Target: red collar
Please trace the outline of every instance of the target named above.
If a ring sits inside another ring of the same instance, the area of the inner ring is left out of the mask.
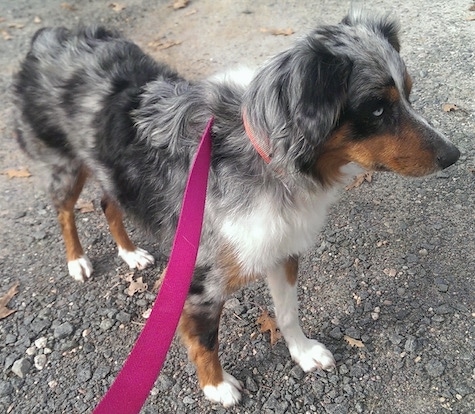
[[[243,123],[246,134],[254,147],[266,164],[268,164],[271,162],[272,154],[271,155],[270,141],[268,137],[265,139],[258,139],[254,133],[249,123],[247,117],[245,109],[242,114]]]

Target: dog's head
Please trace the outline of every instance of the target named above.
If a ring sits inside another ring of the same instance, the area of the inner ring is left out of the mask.
[[[250,86],[254,91],[253,107],[262,99],[261,117],[252,116],[261,134],[269,134],[276,156],[292,160],[300,171],[313,175],[323,183],[328,184],[338,179],[342,165],[354,162],[367,169],[392,171],[407,176],[421,176],[432,173],[452,165],[460,156],[458,149],[425,121],[412,107],[409,100],[412,80],[399,53],[398,24],[387,17],[370,17],[360,13],[351,13],[338,25],[318,28],[306,37],[297,42],[295,46],[271,60]]]

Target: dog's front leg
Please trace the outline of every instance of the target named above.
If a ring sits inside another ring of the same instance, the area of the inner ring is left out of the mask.
[[[223,305],[222,303],[216,303],[206,302],[200,305],[187,303],[181,317],[179,328],[182,340],[188,349],[189,357],[196,367],[199,383],[206,397],[213,402],[221,403],[225,407],[229,407],[234,405],[239,402],[241,395],[240,391],[242,387],[241,383],[231,375],[223,370],[218,357],[218,332],[220,317]]]
[[[297,280],[298,262],[298,258],[290,257],[288,260],[277,266],[269,273],[267,279],[271,294],[274,302],[277,324],[288,346],[292,359],[299,364],[304,371],[308,372],[318,368],[326,370],[331,370],[335,365],[335,361],[332,354],[324,345],[317,341],[307,338],[304,334],[300,326],[298,315]]]

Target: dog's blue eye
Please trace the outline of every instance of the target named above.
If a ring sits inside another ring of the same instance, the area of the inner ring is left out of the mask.
[[[384,109],[385,108],[381,107],[372,112],[372,114],[376,117],[378,117],[382,115],[384,111]]]

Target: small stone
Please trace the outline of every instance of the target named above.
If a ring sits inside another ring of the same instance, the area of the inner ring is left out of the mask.
[[[31,347],[27,348],[26,353],[28,356],[32,356],[36,354],[37,350],[38,349],[34,346],[29,346]]]
[[[445,369],[445,365],[439,360],[435,359],[431,359],[425,366],[428,375],[433,378],[440,377],[438,376],[442,375]]]
[[[301,380],[304,376],[305,374],[301,367],[298,365],[296,365],[291,369],[290,374],[294,379]]]
[[[183,403],[187,405],[190,405],[195,403],[194,399],[190,396],[185,396],[183,399]]]
[[[24,358],[23,358],[16,360],[13,364],[12,368],[12,372],[16,375],[21,378],[24,378],[25,376],[29,371],[31,367],[31,363],[28,359]]]
[[[47,360],[47,359],[46,355],[43,354],[35,356],[34,361],[34,365],[37,370],[41,370],[45,367]]]
[[[339,340],[343,337],[343,333],[341,331],[340,327],[336,326],[338,327],[333,328],[329,333],[329,336],[334,339]]]
[[[436,314],[441,315],[449,314],[453,312],[453,309],[448,305],[446,303],[435,308],[434,311]]]
[[[259,388],[258,387],[256,383],[251,377],[247,377],[246,380],[246,389],[253,393],[257,392]]]
[[[58,339],[63,339],[69,336],[74,332],[74,327],[68,322],[66,322],[61,324],[54,329],[54,337]]]
[[[106,331],[112,328],[113,327],[115,322],[113,320],[109,319],[105,319],[101,321],[100,325],[100,329]]]
[[[411,336],[406,339],[406,340],[404,348],[407,352],[415,352],[417,348],[417,341],[415,337]]]
[[[130,322],[131,318],[131,316],[130,314],[123,311],[119,311],[115,317],[116,319],[117,320],[122,323],[126,323]]]
[[[0,398],[7,396],[13,393],[14,389],[13,385],[10,382],[6,381],[0,381]]]
[[[8,345],[13,344],[17,341],[17,337],[15,335],[11,334],[7,334],[5,338],[5,344]]]
[[[345,334],[350,337],[354,339],[360,339],[361,337],[360,331],[357,329],[353,327],[350,327],[345,330]]]
[[[77,382],[82,383],[88,382],[91,378],[92,377],[92,373],[90,367],[88,366],[82,366],[84,367],[80,367],[77,372],[76,377]]]
[[[34,343],[36,347],[36,348],[41,349],[45,348],[47,344],[47,338],[45,337],[41,337],[37,339],[36,339]]]

